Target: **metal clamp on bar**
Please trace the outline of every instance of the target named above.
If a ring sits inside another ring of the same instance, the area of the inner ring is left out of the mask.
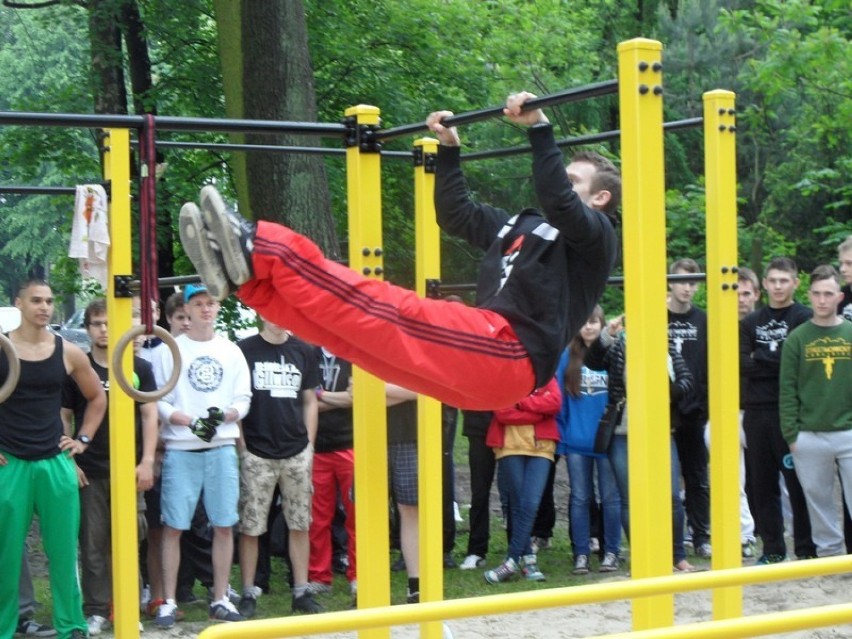
[[[426,297],[434,299],[440,299],[442,295],[441,292],[441,279],[426,279]]]
[[[117,298],[130,298],[133,296],[133,292],[131,288],[133,281],[132,275],[114,275],[114,296]]]
[[[346,127],[346,131],[344,135],[344,146],[347,148],[358,146],[361,152],[368,153],[381,153],[382,143],[378,138],[377,134],[380,129],[379,126],[371,124],[358,124],[355,117],[348,117],[343,120]]]
[[[413,148],[413,166],[416,167],[423,166],[426,173],[433,174],[436,172],[436,153],[423,153],[423,147],[418,147]]]

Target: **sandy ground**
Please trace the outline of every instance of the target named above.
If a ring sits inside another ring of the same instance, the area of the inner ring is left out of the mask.
[[[631,602],[619,601],[601,604],[556,608],[504,615],[454,620],[447,623],[454,639],[577,639],[631,631]],[[852,574],[837,576],[827,576],[782,583],[772,583],[743,587],[744,616],[835,604],[848,603],[852,592]],[[712,594],[708,591],[699,591],[675,595],[675,624],[693,623],[712,620]],[[151,621],[146,621],[142,639],[168,639],[196,637],[208,624],[201,622],[181,622],[168,631],[157,629]],[[852,639],[852,625],[770,635],[787,639]],[[557,529],[564,532],[567,528],[567,475],[563,464],[558,468],[554,491],[557,508]],[[457,500],[467,504],[469,479],[465,465],[457,467]],[[392,639],[418,639],[419,625],[392,628]],[[313,636],[331,639],[356,639],[355,632]],[[42,555],[33,562],[33,572],[47,574]],[[494,493],[491,505],[496,508],[493,516],[499,516],[499,501]],[[100,637],[113,637],[113,633],[105,632]],[[621,575],[612,580],[627,578]]]
[[[490,617],[482,617],[449,621],[448,625],[455,639],[562,639],[600,636],[611,633],[629,632],[631,628],[630,602],[612,602],[604,604],[550,609]],[[848,602],[852,584],[852,576],[828,576],[784,583],[763,584],[744,588],[744,615],[759,614]],[[710,592],[695,592],[675,595],[676,624],[691,623],[712,620]],[[852,625],[770,635],[793,639],[831,639],[852,638]],[[149,628],[142,635],[144,639],[162,639],[194,637],[204,624],[179,624],[168,632]],[[416,625],[391,629],[393,639],[414,639],[419,636],[419,629]],[[355,633],[339,633],[332,635],[321,635],[330,639],[347,639],[356,637]]]

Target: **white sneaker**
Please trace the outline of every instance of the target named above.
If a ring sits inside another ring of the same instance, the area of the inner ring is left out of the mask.
[[[464,520],[460,512],[458,502],[454,501],[453,503],[454,519],[458,523],[462,523]]]
[[[87,618],[88,631],[90,636],[95,636],[101,634],[109,625],[109,621],[104,617],[97,615],[92,615]]]
[[[465,557],[459,567],[462,570],[474,570],[483,567],[486,563],[484,558],[474,554],[472,554]]]

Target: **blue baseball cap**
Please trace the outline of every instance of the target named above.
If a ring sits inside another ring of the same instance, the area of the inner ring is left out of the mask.
[[[184,301],[185,303],[189,302],[192,297],[198,294],[208,292],[207,287],[203,285],[188,284],[184,289]]]

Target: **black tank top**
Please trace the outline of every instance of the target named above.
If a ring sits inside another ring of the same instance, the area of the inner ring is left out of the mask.
[[[62,385],[67,376],[63,358],[63,339],[56,335],[54,352],[46,359],[35,361],[21,360],[21,374],[17,387],[9,398],[0,405],[0,450],[26,460],[38,460],[50,458],[61,452],[58,446],[63,430],[60,414]],[[3,352],[0,356],[0,384],[8,376],[8,360]]]

